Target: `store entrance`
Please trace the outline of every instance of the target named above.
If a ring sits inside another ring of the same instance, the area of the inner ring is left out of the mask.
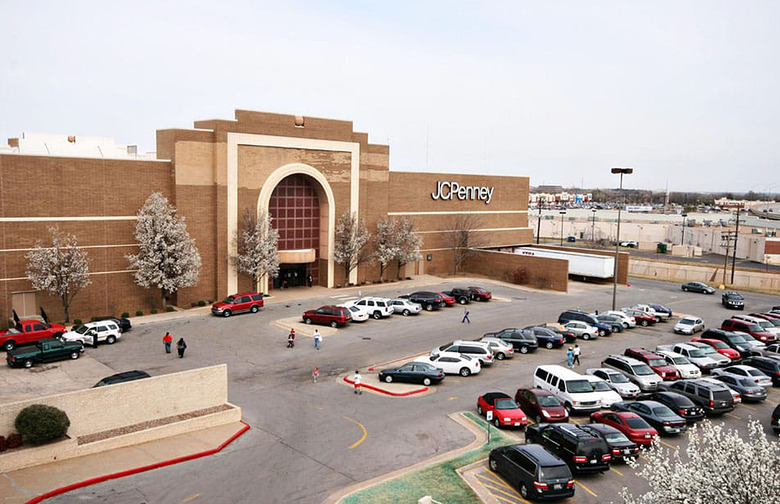
[[[283,264],[280,263],[279,276],[274,279],[274,288],[285,288],[306,286],[307,282],[307,264]]]

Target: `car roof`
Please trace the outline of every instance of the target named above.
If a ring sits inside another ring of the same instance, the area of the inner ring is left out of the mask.
[[[605,434],[622,433],[613,426],[601,423],[590,423],[588,424],[582,424],[580,427],[584,429],[584,430],[591,429],[598,431]]]
[[[494,399],[503,398],[513,399],[509,395],[503,392],[489,392],[484,394],[483,393],[482,397],[487,398],[496,398]]]
[[[511,445],[507,448],[526,453],[535,459],[539,464],[544,466],[557,465],[566,465],[564,461],[557,456],[551,453],[541,445],[537,444],[518,444],[514,445]]]

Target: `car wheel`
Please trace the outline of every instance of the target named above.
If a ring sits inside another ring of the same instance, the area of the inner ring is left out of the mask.
[[[107,343],[110,344],[114,344],[116,341],[116,337],[113,335],[109,335],[106,340]]]
[[[233,313],[229,310],[225,310],[223,313],[223,317],[225,317],[226,318],[231,316],[232,314]]]
[[[15,347],[15,342],[13,341],[6,341],[3,346],[3,347],[6,351],[10,351],[14,349]]]
[[[520,486],[519,491],[521,495],[524,498],[528,498],[528,491],[527,487],[525,483],[521,483]]]
[[[464,367],[463,369],[462,367],[459,373],[459,374],[464,377],[468,377],[471,373],[471,372],[468,368]]]
[[[483,415],[483,411],[481,407],[481,406],[478,405],[477,410],[479,415]]]
[[[534,420],[537,424],[541,423],[542,420],[540,415],[538,414],[536,414],[534,418]]]
[[[74,360],[78,359],[80,355],[80,352],[76,351],[75,351],[70,354],[70,358]]]
[[[31,368],[33,365],[33,361],[29,359],[28,359],[24,361],[24,367],[27,368]]]
[[[408,309],[404,309],[402,313],[403,316],[407,316],[410,315],[410,311]]]
[[[602,329],[601,328],[598,332],[599,336],[604,337],[606,335],[606,331]]]
[[[392,376],[388,375],[386,375],[384,379],[386,383],[392,383],[393,379]]]
[[[529,350],[528,351],[528,347],[524,346],[521,346],[519,350],[521,354],[527,354]]]
[[[505,354],[502,352],[500,352],[495,355],[495,356],[497,360],[504,360],[505,358]]]
[[[501,425],[498,417],[495,417],[493,422],[496,428],[501,428]]]
[[[423,385],[428,386],[432,385],[431,384],[431,379],[426,377],[426,378],[423,379]]]
[[[649,325],[649,322],[646,320],[642,320],[641,323],[642,326],[645,327]]]
[[[257,313],[259,311],[259,307],[257,305],[253,305],[250,309],[251,313]]]
[[[586,333],[585,332],[582,336],[582,339],[587,341],[588,340],[591,338],[590,334]]]
[[[572,408],[571,404],[567,402],[567,403],[564,404],[564,408],[569,416],[571,416],[572,412]]]
[[[463,297],[462,297],[458,299],[459,304],[463,305],[467,304],[468,300],[467,298]]]
[[[688,290],[688,288],[684,286],[682,288],[683,291],[687,292]]]
[[[310,325],[311,323],[312,325],[312,319],[308,317],[304,319],[304,321],[305,323]]]
[[[630,328],[629,327],[629,324],[625,322],[623,324],[623,328],[626,329]]]
[[[381,318],[381,313],[379,311],[375,311],[372,315],[372,317],[376,320],[382,319]]]
[[[548,349],[552,349],[554,345],[553,344],[553,343],[548,341],[545,345],[546,348]]]
[[[333,328],[337,328],[338,326],[338,322],[334,320],[335,321],[331,321],[330,326]]]
[[[497,472],[498,468],[497,467],[497,463],[494,458],[490,458],[489,462],[489,466],[492,471]]]
[[[61,339],[61,338],[63,334],[58,332],[53,335],[53,338],[57,339]]]
[[[426,311],[433,311],[433,305],[431,304],[427,304],[425,307]]]

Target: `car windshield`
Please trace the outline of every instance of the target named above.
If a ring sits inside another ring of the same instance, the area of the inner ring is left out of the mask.
[[[518,407],[514,400],[506,398],[496,400],[495,404],[495,408],[500,410],[509,409],[517,409]]]
[[[652,375],[655,373],[654,372],[648,365],[644,364],[633,365],[632,367],[636,375],[641,376]]]
[[[234,303],[235,299],[235,297],[231,296],[229,296],[224,299],[223,298],[223,303],[230,304]]]
[[[715,347],[716,348],[721,349],[725,349],[729,348],[728,345],[723,342],[719,341],[718,341],[714,343]]]
[[[588,380],[572,380],[567,382],[567,386],[568,392],[573,393],[578,393],[593,392],[593,388]]]
[[[623,433],[617,432],[615,433],[607,433],[605,436],[606,441],[610,443],[620,443],[629,441],[627,437]]]
[[[612,383],[628,383],[629,381],[627,377],[621,373],[615,373],[609,375]]]
[[[694,320],[692,319],[681,319],[679,322],[679,324],[684,325],[692,325],[694,324]]]
[[[667,365],[664,359],[656,358],[650,358],[647,363],[651,366],[658,367]]]
[[[715,351],[712,349],[710,347],[708,352],[707,349],[702,349],[696,348],[698,349],[692,349],[688,350],[688,355],[693,358],[701,358],[705,357],[708,353],[712,353]]]
[[[539,480],[543,481],[547,480],[562,479],[567,479],[571,478],[571,473],[567,465],[560,465],[556,466],[552,466],[540,467],[539,472]]]
[[[634,429],[646,429],[650,427],[646,421],[641,418],[637,417],[631,417],[626,419],[625,419],[628,426]]]
[[[753,387],[756,385],[753,379],[749,378],[742,378],[736,380],[738,384],[739,384],[744,387]]]
[[[87,326],[82,324],[80,324],[73,329],[73,331],[79,334],[85,334],[88,330]]]
[[[672,357],[672,361],[673,361],[675,365],[685,365],[690,364],[690,363],[687,358],[686,358],[682,356],[680,357]]]
[[[601,381],[592,381],[590,383],[594,391],[599,392],[609,391],[611,390],[609,386],[605,382]]]
[[[763,322],[758,322],[758,326],[759,325],[763,328],[770,329],[774,328],[774,325],[771,323],[767,321],[761,321]]]
[[[538,404],[543,407],[556,407],[561,405],[560,401],[555,396],[549,395],[542,395],[537,397]]]
[[[349,310],[353,312],[357,312],[361,311],[355,306],[351,306],[350,308],[349,306]]]
[[[755,369],[752,369],[747,371],[749,375],[757,377],[761,377],[766,376],[764,373],[759,370]]]
[[[746,342],[745,338],[740,335],[733,335],[727,336],[727,337],[729,341],[735,344],[738,343],[746,343]]]
[[[751,332],[762,332],[762,327],[756,324],[751,324],[749,325],[748,326],[748,330]]]
[[[671,417],[676,416],[668,407],[664,406],[660,406],[652,408],[653,415],[654,414],[660,417]]]

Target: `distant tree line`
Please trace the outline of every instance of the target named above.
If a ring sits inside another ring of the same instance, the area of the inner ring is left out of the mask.
[[[723,198],[752,201],[780,201],[780,194],[774,193],[758,193],[751,190],[746,193],[728,192],[669,192],[669,204],[686,205],[714,205],[715,200]],[[665,191],[660,191],[625,189],[621,192],[617,189],[594,189],[589,191],[592,195],[593,201],[601,203],[612,203],[624,197],[627,204],[643,204],[647,205],[658,204],[663,204],[665,200]],[[582,189],[567,189],[572,192],[577,191],[582,193]]]

